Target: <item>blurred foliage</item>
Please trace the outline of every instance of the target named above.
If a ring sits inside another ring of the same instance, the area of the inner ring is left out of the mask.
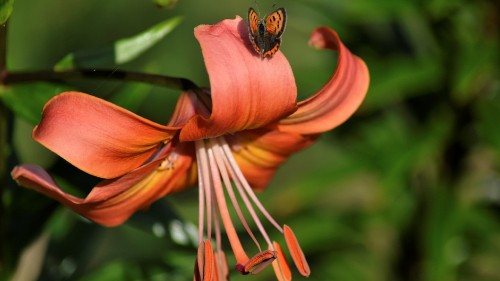
[[[314,51],[307,46],[308,36],[314,28],[324,25],[334,28],[351,51],[365,60],[370,69],[371,86],[363,106],[348,122],[324,136],[317,144],[293,157],[283,166],[270,187],[259,196],[277,220],[293,226],[311,265],[312,274],[309,280],[340,280],[349,281],[408,280],[437,281],[466,280],[491,281],[500,279],[500,130],[499,3],[492,0],[399,0],[377,1],[298,0],[277,3],[287,9],[288,20],[282,48],[294,71],[301,99],[315,92],[328,79],[335,67],[335,53]],[[160,123],[167,121],[178,92],[144,84],[87,80],[61,84],[37,83],[3,86],[0,92],[0,280],[9,280],[16,271],[39,276],[37,280],[190,280],[196,252],[193,237],[197,212],[196,190],[173,195],[154,204],[147,212],[139,213],[123,226],[109,229],[87,222],[40,194],[17,186],[9,177],[10,170],[18,163],[33,162],[44,165],[65,187],[84,194],[96,181],[56,158],[30,139],[30,131],[39,119],[43,104],[50,97],[65,89],[78,89],[107,99]],[[7,45],[7,71],[51,69],[67,54],[109,46],[147,30],[161,22],[181,16],[183,21],[141,56],[118,65],[116,60],[104,61],[99,67],[185,77],[201,85],[209,85],[199,46],[193,35],[193,27],[202,24],[210,24],[239,15],[245,16],[250,5],[265,13],[271,10],[275,1],[127,1],[110,0],[106,1],[18,0],[8,24]],[[0,11],[2,20],[12,12],[13,1],[3,1]],[[271,270],[265,270],[258,280],[274,280]],[[248,280],[252,278],[233,273],[232,280]],[[19,257],[31,254],[26,269]]]
[[[1,4],[0,5],[0,24],[5,24],[5,23],[8,19],[12,13],[13,11],[14,4],[14,0],[3,0]]]
[[[120,65],[131,61],[153,46],[176,27],[181,22],[180,17],[175,17],[175,18],[162,22],[137,35],[131,37],[118,40],[114,42],[113,46],[105,47],[99,49],[78,51],[67,55],[58,63],[54,66],[57,71],[66,70],[76,68],[89,68],[98,67],[102,65],[111,64]]]

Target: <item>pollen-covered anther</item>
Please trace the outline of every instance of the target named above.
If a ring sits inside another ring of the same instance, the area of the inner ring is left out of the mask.
[[[260,272],[270,264],[277,258],[277,254],[276,251],[271,250],[267,250],[257,254],[248,261],[245,265],[241,265],[241,264],[236,265],[236,270],[240,272],[241,274],[245,275],[250,273],[252,274],[256,274]]]
[[[276,241],[273,241],[273,246],[277,253],[277,257],[276,259],[272,264],[278,281],[288,281],[292,280],[292,274],[289,266],[285,256],[281,247]]]
[[[174,153],[170,154],[165,160],[161,162],[160,167],[159,165],[158,170],[162,171],[166,170],[170,170],[175,168],[175,165],[174,165],[177,158],[177,155]]]
[[[215,280],[215,267],[214,254],[213,249],[209,240],[204,240],[199,244],[198,251],[197,259],[195,264],[194,273],[194,281],[211,281]]]
[[[287,245],[293,260],[300,274],[306,277],[310,276],[310,269],[304,254],[300,246],[296,237],[291,228],[284,224],[284,234]]]
[[[245,149],[245,147],[239,144],[231,144],[231,147],[232,151],[237,152],[235,153],[242,151],[240,150]]]

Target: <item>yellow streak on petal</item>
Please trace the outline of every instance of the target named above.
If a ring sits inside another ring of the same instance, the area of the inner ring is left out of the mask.
[[[296,237],[291,228],[284,224],[284,234],[286,242],[293,260],[300,274],[306,277],[310,276],[310,269],[308,264],[305,258],[305,256],[300,246]]]

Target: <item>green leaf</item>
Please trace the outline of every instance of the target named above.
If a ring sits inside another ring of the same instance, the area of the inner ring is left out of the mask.
[[[144,212],[136,212],[127,222],[127,224],[146,233],[148,233],[167,241],[172,241],[180,245],[196,247],[197,245],[197,229],[192,224],[184,222],[169,203],[165,200],[158,200],[148,208],[148,210]]]
[[[80,67],[93,67],[111,64],[120,65],[128,62],[136,58],[157,43],[168,34],[181,22],[182,18],[180,17],[175,17],[162,22],[154,26],[143,32],[131,37],[118,40],[111,46],[95,49],[78,51],[68,54],[57,63],[55,67],[56,72]]]
[[[493,147],[496,152],[500,151],[500,131],[498,128],[498,113],[500,110],[500,95],[493,92],[486,96],[477,104],[476,113],[478,116],[478,118],[475,125],[479,136],[481,141],[488,145]]]
[[[13,11],[14,1],[15,0],[4,0],[1,5],[0,8],[0,24],[5,24],[6,22],[9,18]]]
[[[177,4],[178,0],[153,0],[153,1],[158,7],[165,8],[172,8]]]
[[[17,115],[34,125],[39,123],[43,107],[48,100],[59,93],[70,90],[71,88],[67,86],[58,84],[54,84],[43,82],[39,82],[37,83],[33,83],[23,84],[0,88],[0,99]]]
[[[181,17],[176,17],[169,20],[163,22],[156,25],[144,32],[133,37],[128,38],[117,41],[115,45],[115,55],[116,53],[115,61],[118,65],[129,61],[135,58],[155,44],[165,36],[171,32],[181,21]]]
[[[348,21],[353,22],[366,21],[366,19],[377,20],[382,20],[389,19],[401,16],[406,12],[416,9],[415,6],[414,1],[400,1],[396,0],[380,1],[363,0],[351,1],[339,1],[334,3],[330,0],[319,0],[315,1],[312,1],[314,5],[318,5],[318,9],[325,13],[330,13],[334,11],[337,13],[334,15],[342,21]],[[312,5],[308,2],[302,2],[306,5]]]
[[[127,109],[131,111],[136,112],[140,106],[147,97],[150,90],[152,86],[150,85],[138,83],[126,83],[120,91],[109,98],[109,101],[119,106]]]
[[[389,104],[395,103],[410,97],[420,95],[435,88],[443,78],[444,72],[443,66],[438,65],[432,58],[420,59],[415,59],[408,57],[403,57],[393,56],[392,58],[386,59],[383,62],[378,60],[370,61],[366,61],[370,68],[371,82],[369,93],[364,102],[364,107],[370,110],[383,108]]]

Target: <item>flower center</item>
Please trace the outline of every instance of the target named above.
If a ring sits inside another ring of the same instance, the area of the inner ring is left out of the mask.
[[[220,222],[222,222],[237,262],[236,269],[243,274],[256,274],[272,263],[276,271],[281,273],[289,269],[279,246],[271,241],[256,211],[256,207],[265,218],[280,232],[284,234],[292,254],[300,255],[300,263],[304,268],[305,275],[309,275],[307,263],[293,234],[286,225],[284,229],[274,220],[261,203],[248,183],[238,165],[229,146],[223,136],[204,140],[199,140],[195,142],[199,183],[199,242],[203,241],[205,225],[206,221],[206,237],[208,241],[212,240],[212,226],[214,226],[217,253],[223,253],[221,245],[221,233]],[[249,258],[242,246],[232,221],[226,200],[226,194],[229,199],[241,223],[258,248],[258,253]],[[263,250],[258,240],[253,233],[239,204],[239,200],[242,201],[247,211],[261,235],[267,244],[267,249]],[[216,255],[214,263],[220,276],[224,276],[226,271],[225,258]],[[291,232],[294,239],[290,240],[286,236],[290,237]]]

